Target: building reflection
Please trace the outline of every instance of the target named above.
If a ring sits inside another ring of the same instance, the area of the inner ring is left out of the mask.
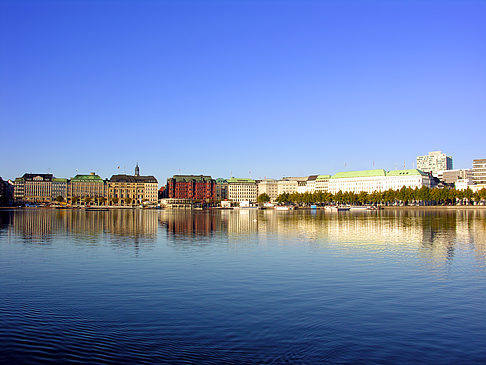
[[[168,238],[205,238],[217,233],[226,237],[229,243],[236,240],[257,239],[260,243],[268,239],[284,239],[288,242],[299,244],[303,241],[314,241],[342,245],[348,247],[360,247],[365,249],[384,250],[392,245],[394,250],[418,249],[420,255],[441,260],[452,260],[458,247],[475,250],[477,256],[484,262],[486,250],[486,210],[424,210],[404,209],[373,212],[345,213],[329,213],[322,211],[313,212],[305,211],[281,212],[270,210],[225,210],[217,212],[203,211],[199,212],[175,211],[164,211],[159,217],[161,225],[166,229]]]
[[[103,237],[123,237],[134,240],[138,239],[149,240],[156,240],[158,226],[157,219],[158,213],[154,211],[146,211],[130,209],[117,209],[106,212],[99,211],[69,210],[35,209],[23,209],[9,212],[12,227],[15,234],[26,240],[34,240],[40,243],[49,243],[52,239],[64,235],[78,239],[97,239]]]
[[[289,245],[310,242],[367,250],[417,250],[420,257],[443,261],[453,260],[458,249],[473,251],[482,266],[486,263],[486,209],[430,210],[410,209],[352,213],[330,213],[323,211],[312,212],[308,211],[281,212],[270,210],[223,210],[197,211],[118,209],[102,212],[77,210],[29,209],[0,210],[0,233],[19,237],[27,242],[49,244],[56,238],[63,237],[81,244],[105,241],[115,245],[131,245],[137,247],[140,242],[155,242],[159,239],[166,237],[169,243],[210,241],[216,238],[224,243],[234,243],[249,242],[261,244],[277,240]],[[158,237],[159,230],[164,234]]]

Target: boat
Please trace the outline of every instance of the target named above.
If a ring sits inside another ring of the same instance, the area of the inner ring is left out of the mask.
[[[294,207],[292,206],[277,206],[274,208],[278,211],[285,211],[294,210]]]
[[[110,210],[108,208],[98,207],[88,207],[83,210],[88,211],[106,211]]]

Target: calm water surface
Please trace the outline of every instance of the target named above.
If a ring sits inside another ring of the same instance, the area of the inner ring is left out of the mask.
[[[103,212],[26,209],[0,212],[0,363],[34,363],[43,361],[89,363],[164,363],[431,363],[449,364],[486,362],[486,210],[429,211],[409,210],[351,213],[249,211],[185,212],[122,210]]]

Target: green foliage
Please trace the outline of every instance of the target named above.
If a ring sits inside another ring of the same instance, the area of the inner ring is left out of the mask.
[[[64,198],[61,196],[57,196],[55,200],[58,202],[64,202]]]
[[[313,193],[283,193],[277,197],[277,202],[281,204],[289,203],[300,204],[339,204],[362,205],[366,204],[403,205],[415,204],[422,205],[440,205],[463,204],[471,204],[474,202],[486,201],[486,188],[474,194],[470,189],[466,190],[458,190],[451,188],[429,188],[424,186],[419,189],[415,189],[404,187],[398,190],[389,190],[382,192],[376,191],[372,193],[363,192],[357,193],[340,191],[335,194],[320,191]]]
[[[265,203],[270,202],[270,198],[268,194],[264,193],[263,193],[259,195],[257,199],[257,202],[261,204]]]

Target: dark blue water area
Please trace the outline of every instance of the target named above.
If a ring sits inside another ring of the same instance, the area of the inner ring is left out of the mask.
[[[394,363],[461,364],[486,363],[486,210],[453,212],[390,212],[334,215],[302,212],[200,212],[188,213],[145,211],[82,212],[39,210],[0,211],[0,363],[7,363],[271,363]]]

